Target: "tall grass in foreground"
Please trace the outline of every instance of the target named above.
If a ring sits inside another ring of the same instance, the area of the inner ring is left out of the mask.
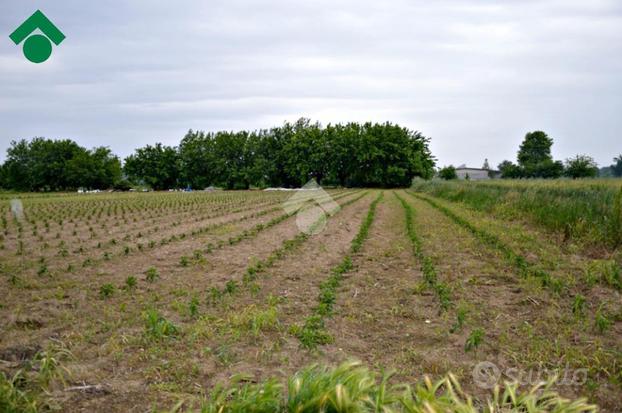
[[[520,217],[525,218],[546,229],[583,242],[593,243],[613,249],[622,245],[622,180],[589,180],[581,181],[559,180],[549,181],[537,180],[515,181],[488,181],[484,182],[464,181],[434,181],[415,181],[412,186],[415,191],[422,192],[451,201],[463,203],[474,209],[510,217]]]
[[[428,377],[415,386],[404,384],[390,384],[391,373],[378,376],[357,362],[347,362],[335,368],[312,366],[302,370],[290,377],[286,388],[273,379],[260,384],[243,384],[241,378],[236,379],[231,387],[218,387],[211,393],[211,397],[204,401],[199,411],[203,413],[320,413],[442,413],[446,412],[465,413],[542,413],[546,412],[565,413],[594,412],[598,409],[583,399],[571,400],[564,399],[551,389],[553,381],[542,383],[525,392],[519,391],[516,385],[506,384],[503,390],[498,387],[493,390],[487,400],[476,400],[462,390],[456,378],[452,374],[433,383]],[[184,407],[181,402],[172,411],[180,411]]]

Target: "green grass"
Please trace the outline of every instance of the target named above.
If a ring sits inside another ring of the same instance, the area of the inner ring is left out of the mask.
[[[544,287],[546,287],[556,294],[559,294],[565,291],[566,287],[561,279],[552,277],[549,273],[528,262],[526,258],[516,252],[507,244],[502,241],[497,236],[482,229],[474,225],[466,219],[451,210],[428,197],[407,192],[410,195],[426,202],[441,212],[456,223],[466,229],[482,242],[492,248],[496,249],[503,254],[508,262],[514,266],[522,277],[536,280]]]
[[[37,413],[39,405],[33,396],[24,388],[26,379],[24,377],[22,372],[18,371],[13,377],[7,378],[4,373],[0,373],[0,412],[7,413]]]
[[[587,403],[584,399],[568,400],[561,397],[551,389],[553,381],[541,384],[525,391],[520,391],[516,385],[506,384],[503,389],[495,388],[485,400],[477,400],[463,391],[457,379],[451,374],[435,382],[426,378],[414,386],[403,383],[392,383],[390,372],[378,375],[356,362],[346,362],[334,368],[316,365],[304,369],[290,376],[285,387],[273,378],[258,384],[249,383],[241,376],[235,376],[229,386],[219,386],[210,392],[210,397],[202,401],[199,411],[205,413],[385,413],[491,413],[495,412],[514,413],[571,413],[596,412],[596,407]],[[179,411],[185,403],[180,402],[171,411]]]
[[[566,237],[592,244],[598,244],[614,249],[622,245],[622,180],[613,179],[596,180],[518,180],[481,182],[465,181],[416,181],[413,185],[413,190],[455,202],[459,202],[475,209],[510,218],[525,218],[550,231],[561,233]]]

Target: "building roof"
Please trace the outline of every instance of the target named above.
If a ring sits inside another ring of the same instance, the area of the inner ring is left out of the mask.
[[[489,171],[498,172],[496,171],[491,169],[475,168],[468,167],[464,166],[459,166],[461,167],[457,167],[456,170],[464,170],[481,171]]]

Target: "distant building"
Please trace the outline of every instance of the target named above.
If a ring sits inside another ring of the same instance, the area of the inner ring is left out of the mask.
[[[456,168],[456,172],[458,179],[467,179],[474,180],[485,180],[493,178],[498,178],[501,176],[499,171],[483,169],[479,168],[470,168],[465,165],[462,165]]]

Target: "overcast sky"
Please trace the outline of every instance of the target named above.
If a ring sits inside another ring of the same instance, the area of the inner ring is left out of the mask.
[[[580,153],[590,154],[603,166],[622,150],[622,2],[618,0],[384,0],[267,0],[93,1],[73,0],[1,0],[0,19],[0,160],[12,139],[40,136],[72,139],[87,147],[105,145],[123,157],[142,145],[160,142],[175,146],[189,128],[209,131],[269,128],[303,116],[325,123],[356,121],[391,121],[421,132],[432,139],[431,148],[440,165],[465,163],[479,168],[487,157],[494,166],[504,159],[515,159],[518,146],[527,131],[542,129],[555,139],[553,154],[558,160]],[[68,36],[47,62],[38,65],[28,62],[7,35],[39,8]]]

